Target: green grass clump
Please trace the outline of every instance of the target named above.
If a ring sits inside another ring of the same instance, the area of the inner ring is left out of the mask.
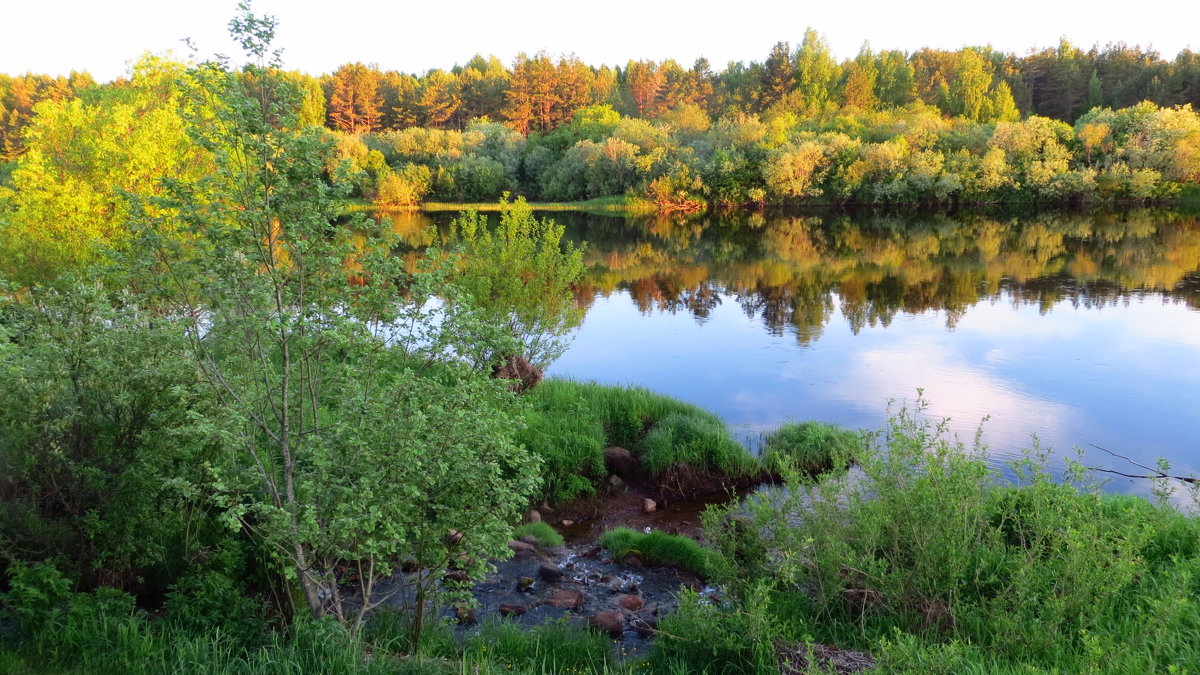
[[[747,475],[758,469],[758,463],[742,444],[735,439],[723,422],[711,414],[672,413],[654,425],[641,444],[641,456],[644,468],[652,475],[659,475],[676,464],[682,464],[694,469],[734,476]]]
[[[630,553],[634,553],[647,562],[653,564],[672,565],[687,569],[704,578],[710,576],[717,568],[718,554],[703,547],[694,540],[684,536],[672,535],[657,530],[646,533],[637,532],[628,528],[620,527],[605,531],[598,540],[599,545],[610,551],[614,557],[621,557]]]
[[[468,639],[463,650],[463,672],[593,673],[615,671],[618,666],[611,643],[606,636],[570,625],[565,619],[531,628],[494,618],[483,622],[479,633]]]
[[[514,532],[514,538],[519,539],[531,535],[536,539],[539,546],[546,547],[555,547],[564,545],[564,538],[548,524],[544,522],[532,522],[519,526]]]
[[[641,451],[648,432],[654,433],[664,420],[673,416],[686,416],[705,434],[703,442],[693,441],[704,468],[708,469],[713,449],[744,461],[752,459],[731,436],[720,419],[696,406],[637,387],[615,386],[553,378],[545,381],[524,396],[530,407],[525,417],[526,426],[517,436],[518,441],[543,459],[543,497],[552,502],[560,502],[594,493],[598,482],[605,477],[603,448],[614,445],[624,447],[636,454]],[[666,431],[658,431],[660,443],[673,443]],[[681,433],[679,438],[686,440],[695,436]],[[688,460],[671,458],[671,462]]]
[[[763,447],[763,463],[767,470],[773,473],[779,473],[788,468],[815,475],[829,471],[837,467],[845,467],[855,461],[865,445],[861,433],[819,421],[798,423],[787,423],[765,437]]]

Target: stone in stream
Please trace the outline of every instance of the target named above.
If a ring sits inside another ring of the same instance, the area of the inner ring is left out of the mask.
[[[528,611],[528,607],[523,605],[507,604],[500,604],[498,610],[501,615],[506,617],[511,616],[518,616],[523,614]]]
[[[542,563],[538,569],[539,576],[543,579],[549,582],[555,582],[560,580],[564,575],[563,571],[555,565],[550,563]]]
[[[618,475],[613,475],[609,477],[609,481],[610,486],[614,489],[620,489],[624,487],[625,483]]]
[[[605,466],[609,472],[618,476],[627,477],[633,474],[636,470],[638,465],[638,461],[627,449],[615,446],[611,446],[603,450]]]
[[[606,633],[613,639],[619,639],[625,631],[621,614],[617,612],[599,612],[588,619],[588,625],[591,629]]]
[[[508,543],[509,548],[516,552],[532,552],[535,550],[535,546],[523,541],[513,540]]]
[[[518,592],[528,593],[532,592],[534,584],[534,579],[530,577],[519,577],[516,588]]]
[[[641,597],[634,595],[623,595],[617,598],[616,604],[623,609],[630,612],[636,612],[644,607],[644,601]]]
[[[582,592],[576,589],[560,588],[556,588],[546,600],[544,604],[561,609],[576,610],[584,603],[584,596]]]

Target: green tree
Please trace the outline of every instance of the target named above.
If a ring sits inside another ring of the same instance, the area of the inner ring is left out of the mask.
[[[200,429],[229,454],[211,468],[211,486],[226,523],[237,531],[249,531],[279,566],[310,614],[335,614],[356,633],[368,611],[407,585],[379,588],[405,560],[422,571],[407,578],[416,600],[411,623],[419,634],[428,598],[451,563],[480,575],[488,558],[504,556],[510,528],[536,486],[536,461],[511,440],[515,400],[507,389],[464,365],[504,343],[436,273],[406,275],[403,261],[391,255],[389,230],[361,220],[344,229],[333,225],[344,204],[323,177],[324,133],[295,123],[297,92],[271,75],[274,19],[255,17],[244,4],[230,28],[256,61],[246,67],[271,94],[250,97],[238,84],[238,77],[218,62],[196,67],[190,100],[221,102],[210,117],[189,119],[197,143],[211,150],[218,169],[195,185],[176,185],[172,196],[200,254],[181,259],[157,237],[155,220],[145,222],[142,262],[155,271],[156,291],[184,319],[191,356],[220,401],[219,413],[201,420]],[[211,206],[196,210],[189,197],[199,188],[212,196]]]
[[[550,219],[538,219],[524,200],[519,198],[503,209],[498,228],[490,228],[484,215],[469,211],[454,221],[454,227],[462,236],[464,251],[458,283],[482,310],[490,324],[501,326],[514,338],[521,355],[540,368],[546,368],[567,346],[567,337],[582,319],[583,314],[577,305],[571,286],[583,273],[582,248],[563,242],[564,228]],[[485,363],[494,365],[509,354],[493,352],[485,355]]]
[[[187,78],[182,65],[149,56],[134,67],[131,81],[126,87],[95,90],[86,97],[42,102],[25,138],[28,149],[14,170],[7,223],[0,222],[0,268],[20,283],[47,281],[71,270],[75,270],[129,244],[129,195],[147,198],[163,194],[163,179],[193,180],[212,169],[207,153],[192,142],[179,111],[180,97],[177,80]]]
[[[814,29],[810,28],[805,31],[804,39],[796,53],[796,73],[797,91],[805,109],[814,112],[821,112],[834,100],[838,80],[841,74],[839,66],[832,56],[827,42]]]

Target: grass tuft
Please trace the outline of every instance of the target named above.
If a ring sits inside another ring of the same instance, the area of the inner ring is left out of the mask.
[[[553,527],[544,522],[532,522],[519,526],[514,532],[514,537],[518,539],[531,535],[536,539],[539,546],[546,547],[555,547],[564,545],[564,539]]]
[[[788,423],[766,436],[763,446],[763,465],[769,472],[778,474],[789,468],[814,476],[855,462],[863,450],[865,442],[861,433],[823,422],[804,422],[800,423]]]
[[[614,557],[621,557],[631,553],[638,555],[644,561],[651,564],[672,565],[692,571],[702,578],[708,578],[717,567],[718,554],[703,547],[695,541],[685,536],[673,535],[658,531],[646,533],[637,532],[628,528],[620,527],[605,531],[598,540],[599,545],[610,551]]]

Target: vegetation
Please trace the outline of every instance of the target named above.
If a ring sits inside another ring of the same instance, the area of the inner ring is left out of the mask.
[[[514,532],[513,536],[518,539],[527,536],[533,536],[540,547],[552,547],[561,546],[565,543],[562,537],[552,526],[544,522],[532,522],[518,526]]]
[[[762,460],[769,472],[780,473],[789,469],[815,475],[840,467],[844,468],[858,459],[863,444],[861,433],[820,422],[786,423],[776,430],[766,435],[762,444]]]
[[[481,202],[511,191],[535,199],[559,202],[626,196],[665,212],[761,203],[1062,203],[1169,198],[1200,180],[1199,156],[1200,56],[1186,49],[1169,62],[1151,50],[1120,44],[1085,51],[1067,42],[1021,56],[975,46],[952,51],[925,48],[909,54],[865,48],[853,59],[837,63],[824,39],[810,28],[798,46],[778,42],[762,62],[737,62],[716,73],[703,57],[687,69],[674,61],[635,60],[618,67],[585,65],[575,57],[520,54],[511,66],[478,55],[451,70],[434,69],[419,77],[353,62],[320,79],[299,73],[281,73],[300,94],[297,119],[306,126],[324,124],[337,141],[336,162],[347,160],[354,171],[342,177],[361,195],[386,208],[410,208],[424,201]],[[13,162],[39,141],[43,123],[99,96],[130,99],[124,80],[98,87],[86,74],[62,78],[0,75],[0,163]],[[161,118],[132,124],[131,136],[162,124]],[[128,145],[136,154],[154,142]]]
[[[753,473],[757,464],[719,418],[692,405],[636,387],[607,386],[551,378],[526,396],[529,405],[524,428],[516,437],[524,446],[542,459],[544,497],[552,501],[564,501],[595,492],[598,484],[606,475],[603,452],[607,446],[623,446],[640,459],[649,477],[658,476],[678,462],[696,470],[741,477]]]
[[[1189,636],[1197,629],[1194,576],[1200,533],[1198,520],[1136,498],[1104,496],[1083,469],[1068,462],[1067,482],[1056,482],[1047,471],[1048,454],[1035,445],[1025,459],[1013,464],[1016,483],[1003,482],[985,461],[980,445],[968,446],[949,438],[944,426],[923,417],[919,409],[897,411],[862,459],[863,476],[855,480],[829,473],[816,485],[796,480],[774,497],[748,502],[749,515],[708,514],[709,533],[725,553],[729,598],[726,604],[686,604],[663,628],[658,655],[697,664],[708,660],[710,672],[774,672],[775,644],[818,644],[872,651],[883,672],[1023,672],[1043,670],[1113,672],[1184,669],[1198,657]],[[736,625],[747,639],[735,642],[720,637]]]
[[[653,475],[659,475],[678,465],[698,470],[733,476],[749,475],[755,472],[758,465],[741,444],[732,437],[724,423],[711,414],[674,413],[655,423],[641,443],[642,460],[646,470]]]
[[[673,535],[658,531],[640,533],[624,527],[619,527],[604,532],[598,540],[599,545],[608,550],[616,559],[632,554],[649,564],[676,566],[693,572],[704,579],[713,573],[716,564],[714,552],[704,548],[694,540],[685,536]]]
[[[609,530],[600,540],[614,555],[687,568],[719,585],[717,597],[685,593],[645,660],[620,662],[606,639],[559,622],[530,630],[487,620],[476,635],[456,637],[433,615],[464,592],[448,571],[480,577],[514,534],[557,546],[563,539],[545,522],[512,528],[532,502],[592,495],[607,476],[605,447],[626,447],[639,464],[629,479],[667,482],[691,474],[748,480],[764,468],[711,412],[643,389],[551,380],[521,396],[490,375],[503,358],[520,354],[544,365],[560,350],[590,291],[640,282],[635,301],[709,312],[712,295],[691,271],[665,273],[653,245],[598,251],[564,244],[565,227],[534,216],[525,200],[497,202],[498,228],[474,212],[455,220],[453,250],[396,256],[403,242],[386,222],[344,215],[352,194],[403,207],[428,197],[485,200],[515,189],[556,199],[642,195],[668,212],[751,202],[1071,200],[1162,197],[1196,181],[1197,116],[1182,99],[1196,59],[1125,64],[1126,47],[1085,55],[1069,46],[1021,60],[983,50],[872,54],[838,65],[813,31],[795,52],[781,43],[762,66],[734,64],[720,74],[640,61],[617,72],[523,54],[511,71],[492,60],[417,78],[350,64],[323,82],[282,69],[270,45],[275,22],[243,8],[230,27],[253,61],[236,73],[222,60],[186,66],[148,57],[121,83],[98,87],[87,78],[0,77],[0,671],[157,672],[776,672],[782,644],[871,650],[885,672],[1184,671],[1200,661],[1200,520],[1168,508],[1169,483],[1156,485],[1162,503],[1104,495],[1078,465],[1057,481],[1037,445],[1004,482],[982,455],[915,411],[897,411],[884,430],[865,438],[821,424],[786,425],[766,439],[766,466],[790,479],[786,489],[706,514],[705,544],[656,531]],[[745,216],[773,263],[748,265],[737,241],[715,251],[686,219],[655,221],[646,232],[679,249],[698,242],[751,309],[808,335],[828,317],[834,283],[856,328],[937,296],[954,311],[1003,282],[1069,269],[1086,279],[1103,265],[1122,271],[1122,289],[1179,284],[1198,259],[1195,221],[1180,217],[1160,231],[1136,214],[1117,221],[1008,223],[980,216],[943,241],[885,219],[868,227],[798,218],[769,224],[757,214]],[[1026,73],[1054,73],[1062,92],[1020,85]],[[1037,243],[1031,260],[1010,255],[1015,238]],[[1156,236],[1153,254],[1130,253],[1125,243]],[[863,471],[798,475],[856,460]],[[947,264],[949,253],[973,256],[973,266]],[[881,282],[896,267],[911,276]]]

